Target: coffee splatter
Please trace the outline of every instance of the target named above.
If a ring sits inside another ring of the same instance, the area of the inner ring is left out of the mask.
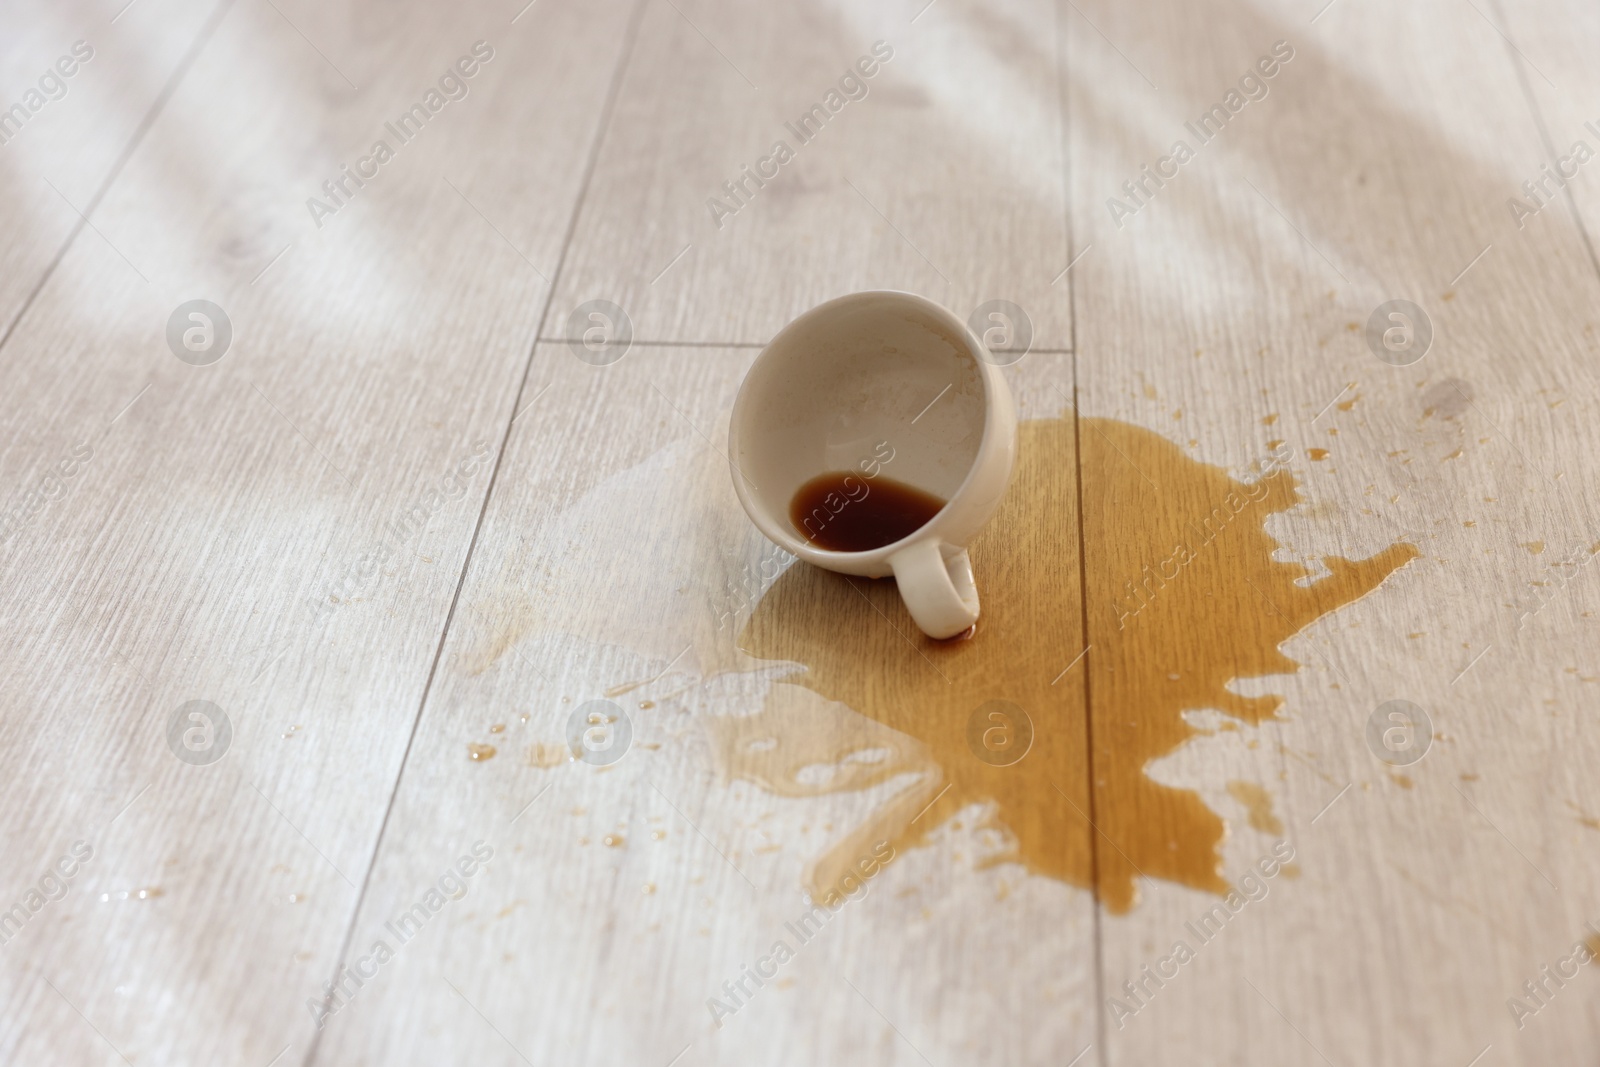
[[[1233,680],[1298,671],[1278,647],[1320,617],[1370,592],[1418,551],[1401,542],[1364,561],[1324,557],[1327,575],[1305,586],[1306,566],[1271,559],[1279,545],[1263,531],[1266,518],[1300,502],[1291,473],[1278,468],[1248,485],[1184,455],[1178,446],[1149,430],[1115,421],[1069,417],[1022,424],[1018,468],[1001,509],[970,548],[983,602],[983,621],[970,640],[950,643],[928,640],[913,626],[891,582],[850,578],[800,565],[789,569],[765,592],[739,637],[740,649],[761,660],[799,663],[805,668],[774,686],[758,714],[715,718],[713,738],[725,772],[787,796],[865,789],[905,774],[913,780],[809,867],[805,879],[814,897],[831,888],[865,847],[880,839],[908,849],[968,805],[980,804],[1006,833],[1009,849],[983,862],[1017,861],[1033,872],[1094,890],[1111,912],[1126,912],[1136,901],[1136,878],[1158,878],[1222,894],[1230,888],[1219,870],[1223,822],[1195,792],[1155,782],[1144,768],[1203,731],[1184,720],[1185,711],[1209,708],[1251,726],[1275,716],[1281,696],[1241,696],[1226,687]],[[1021,709],[1033,731],[1031,749],[1009,766],[981,760],[968,739],[972,712],[996,700]]]
[[[571,759],[571,751],[562,745],[542,742],[536,742],[528,748],[526,761],[529,766],[546,769],[564,764]]]
[[[1237,780],[1227,783],[1228,794],[1246,808],[1249,825],[1254,829],[1275,836],[1281,836],[1284,831],[1283,825],[1273,811],[1271,795],[1261,785],[1246,781]]]
[[[1577,813],[1577,821],[1582,825],[1593,830],[1600,831],[1600,821],[1583,809],[1569,800],[1566,805]],[[1467,777],[1462,774],[1463,780]]]

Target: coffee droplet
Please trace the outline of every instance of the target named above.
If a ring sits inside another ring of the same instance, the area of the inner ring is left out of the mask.
[[[497,753],[496,746],[478,743],[469,743],[468,748],[469,758],[474,761],[483,761],[494,757]]]
[[[872,479],[854,472],[830,472],[813,478],[802,485],[791,500],[790,519],[796,532],[822,550],[846,552],[867,551],[900,541],[922,527],[944,507],[946,501],[932,494],[881,475]]]
[[[1282,836],[1284,827],[1273,811],[1271,796],[1265,788],[1253,782],[1237,780],[1227,783],[1228,794],[1246,808],[1248,823],[1254,829],[1273,836]]]
[[[1110,912],[1125,912],[1135,904],[1137,880],[1146,876],[1225,895],[1220,853],[1225,824],[1197,792],[1156,782],[1144,769],[1202,732],[1183,713],[1210,708],[1248,726],[1276,717],[1281,696],[1240,696],[1230,682],[1298,671],[1279,647],[1313,621],[1371,592],[1418,551],[1400,542],[1363,561],[1325,557],[1326,575],[1307,584],[1308,567],[1272,559],[1278,544],[1264,531],[1266,520],[1300,502],[1291,471],[1271,464],[1255,482],[1242,483],[1152,431],[1118,421],[1070,417],[1021,423],[1017,471],[998,512],[969,548],[983,605],[982,624],[970,640],[938,643],[919,634],[890,582],[856,583],[814,567],[789,567],[763,595],[737,643],[757,659],[804,664],[806,669],[772,686],[759,713],[711,719],[717,759],[727,772],[787,797],[868,789],[905,774],[916,778],[809,865],[805,877],[814,900],[835,889],[880,840],[900,851],[920,844],[964,807],[990,804],[1010,851],[982,857],[983,865],[1012,860],[1039,874],[1095,890]],[[974,758],[967,737],[972,710],[1000,700],[1024,708],[1037,727],[1027,758],[1002,766]],[[1277,824],[1265,790],[1236,789],[1236,797],[1260,828]],[[881,477],[864,499],[840,509],[833,522],[880,495]]]
[[[101,893],[99,900],[103,903],[116,901],[135,900],[145,900],[157,898],[164,896],[164,889],[160,887],[144,888]]]

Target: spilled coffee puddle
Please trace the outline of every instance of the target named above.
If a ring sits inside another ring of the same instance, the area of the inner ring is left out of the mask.
[[[1069,417],[1022,424],[1018,470],[1002,507],[971,549],[984,609],[971,639],[936,643],[916,630],[890,582],[852,579],[796,564],[772,584],[738,639],[740,648],[761,660],[801,663],[807,669],[775,685],[758,715],[715,719],[715,741],[725,770],[783,795],[807,795],[867,788],[908,772],[918,778],[815,862],[805,876],[814,896],[834,887],[856,856],[879,840],[911,848],[969,803],[989,804],[996,824],[1008,830],[1013,849],[986,862],[1020,862],[1033,872],[1093,890],[1113,913],[1131,909],[1141,875],[1225,893],[1218,849],[1225,825],[1195,792],[1156,783],[1144,768],[1200,732],[1182,718],[1187,710],[1210,708],[1250,725],[1273,717],[1282,697],[1243,697],[1226,689],[1229,680],[1296,672],[1278,646],[1312,621],[1365,595],[1418,552],[1401,542],[1366,560],[1324,559],[1329,573],[1306,586],[1307,568],[1270,559],[1278,544],[1263,531],[1266,518],[1299,502],[1293,477],[1281,468],[1248,485],[1188,457],[1160,435],[1125,423],[1094,419],[1080,422],[1084,553],[1080,559],[1073,425]],[[977,759],[967,740],[974,710],[994,700],[1024,708],[1034,730],[1031,745],[1017,763]],[[796,699],[796,685],[860,714],[818,712],[819,702]],[[1087,613],[1078,597],[1080,574],[1087,590]],[[1093,745],[1083,717],[1092,707]]]

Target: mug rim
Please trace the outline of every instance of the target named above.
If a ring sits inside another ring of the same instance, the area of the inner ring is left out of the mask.
[[[848,293],[825,301],[796,316],[765,344],[746,372],[732,408],[729,432],[729,460],[737,496],[748,516],[768,539],[792,554],[815,565],[834,570],[866,564],[886,564],[889,557],[916,540],[924,538],[948,520],[952,507],[966,494],[978,473],[985,469],[992,452],[1003,445],[997,438],[999,420],[993,408],[996,393],[995,378],[1003,379],[999,367],[982,358],[983,345],[968,326],[948,308],[924,296],[904,290],[876,289]],[[755,498],[738,461],[741,417],[749,401],[748,386],[756,370],[791,333],[810,321],[850,304],[883,299],[909,303],[935,317],[958,334],[977,367],[983,390],[983,424],[979,443],[963,479],[939,511],[918,528],[896,541],[869,550],[845,551],[822,549],[794,533],[787,522],[776,521],[760,499]]]

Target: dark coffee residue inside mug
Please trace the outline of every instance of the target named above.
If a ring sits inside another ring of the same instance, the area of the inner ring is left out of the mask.
[[[854,472],[838,471],[816,476],[802,485],[792,499],[789,511],[792,525],[808,542],[824,550],[846,552],[868,551],[896,542],[920,529],[944,507],[946,500],[904,483],[880,476],[870,479]]]

